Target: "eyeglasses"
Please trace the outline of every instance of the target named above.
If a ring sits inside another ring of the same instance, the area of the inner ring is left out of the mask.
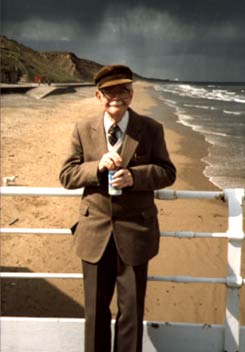
[[[116,97],[114,96],[118,97],[122,99],[127,99],[130,97],[131,91],[131,90],[125,87],[107,87],[109,88],[104,88],[100,89],[100,90],[105,97],[109,99]]]

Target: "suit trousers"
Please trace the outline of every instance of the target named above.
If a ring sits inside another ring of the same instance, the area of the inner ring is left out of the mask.
[[[110,304],[114,293],[115,285],[117,288],[117,297],[118,311],[116,319],[114,335],[114,352],[142,352],[143,325],[144,305],[146,289],[148,263],[137,266],[131,266],[124,263],[118,254],[114,240],[112,235],[105,251],[99,262],[95,264],[83,261],[84,286],[85,302],[85,352],[111,352],[111,317]]]

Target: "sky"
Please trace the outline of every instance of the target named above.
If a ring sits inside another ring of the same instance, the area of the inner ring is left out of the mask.
[[[95,61],[101,64],[121,63],[130,66],[134,72],[147,77],[175,79],[193,81],[245,81],[245,0],[106,0],[6,0],[1,0],[1,34],[15,40],[36,50],[71,51],[79,57]]]

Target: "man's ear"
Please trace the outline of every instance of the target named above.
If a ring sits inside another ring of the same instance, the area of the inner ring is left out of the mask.
[[[101,101],[101,97],[102,93],[98,90],[97,89],[95,94],[98,100]]]

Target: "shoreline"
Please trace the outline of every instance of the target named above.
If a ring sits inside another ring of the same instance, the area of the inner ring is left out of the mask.
[[[209,191],[220,190],[205,174],[205,168],[207,165],[203,159],[208,156],[210,143],[206,141],[205,137],[191,128],[180,123],[174,107],[170,107],[167,103],[157,97],[157,94],[154,92],[156,98],[158,103],[156,110],[163,110],[164,116],[164,124],[168,130],[173,131],[181,136],[180,141],[180,145],[179,149],[178,154],[186,157],[186,165],[182,169],[182,175],[180,176],[187,185],[190,190],[203,190]],[[200,174],[200,177],[197,179],[191,176],[196,173]],[[200,189],[200,183],[202,188]]]
[[[194,131],[189,127],[182,125],[178,120],[174,107],[170,107],[167,103],[160,99],[154,89],[154,84],[149,84],[147,81],[145,88],[153,100],[152,103],[153,104],[150,110],[150,116],[163,123],[165,130],[167,145],[171,156],[173,156],[173,161],[176,161],[179,170],[177,179],[174,185],[174,188],[191,190],[210,191],[220,190],[204,173],[207,163],[203,160],[208,154],[209,143],[204,139],[206,138],[199,133]],[[178,141],[178,146],[174,145],[176,140]],[[199,176],[194,178],[191,176],[195,174]]]

